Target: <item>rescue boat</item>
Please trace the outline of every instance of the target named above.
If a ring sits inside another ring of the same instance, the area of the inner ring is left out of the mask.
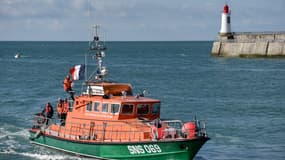
[[[196,154],[206,141],[210,139],[207,135],[205,121],[195,119],[192,121],[184,122],[180,120],[174,120],[164,119],[160,118],[161,100],[146,97],[144,93],[134,96],[131,84],[110,82],[106,80],[107,73],[107,69],[103,64],[103,60],[106,50],[105,43],[100,40],[97,32],[98,26],[94,35],[94,39],[90,42],[89,46],[90,51],[95,54],[97,62],[97,68],[91,79],[84,83],[81,95],[75,95],[74,101],[69,97],[67,101],[68,109],[63,120],[54,116],[50,119],[39,113],[35,114],[33,124],[29,131],[31,143],[75,154],[76,155],[100,159],[126,159],[141,160],[145,159],[166,160],[170,159],[181,160],[188,160],[193,159]]]

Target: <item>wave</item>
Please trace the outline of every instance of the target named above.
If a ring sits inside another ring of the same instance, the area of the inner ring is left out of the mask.
[[[64,155],[46,155],[42,154],[30,153],[17,153],[20,155],[33,158],[41,160],[48,160],[46,159],[51,160],[72,160],[70,159],[75,160],[81,160],[81,158],[77,157],[72,157]]]
[[[9,155],[13,155],[21,157],[28,157],[29,159],[46,160],[46,159],[51,160],[86,160],[86,158],[78,157],[66,154],[64,154],[55,150],[45,148],[45,147],[38,146],[34,146],[29,143],[29,133],[28,129],[24,128],[14,127],[16,126],[5,124],[3,124],[0,128],[0,156],[1,158],[1,154]]]
[[[21,128],[15,128],[12,126],[6,125],[6,126],[4,125],[5,128],[2,128],[1,126],[0,131],[0,140],[4,138],[9,139],[13,139],[17,137],[21,137],[25,139],[28,139],[29,137],[29,133],[27,129]],[[7,130],[8,127],[8,129],[10,128],[14,130],[18,130],[14,132],[12,131]]]
[[[64,155],[47,154],[36,153],[26,152],[18,152],[13,149],[5,149],[7,150],[0,151],[0,154],[5,154],[16,155],[26,157],[28,157],[32,159],[45,160],[75,160],[80,160],[84,159],[80,157],[76,157]]]
[[[237,144],[242,142],[241,138],[239,137],[232,136],[228,136],[217,133],[212,136],[215,137],[216,140],[221,141],[227,141],[229,143],[237,143]]]
[[[28,130],[23,128],[19,128],[12,125],[10,125],[4,124],[0,129],[0,153],[6,154],[13,153],[17,150],[21,151],[25,151],[26,150],[29,148],[29,141],[28,143],[29,135]]]
[[[184,53],[180,53],[179,56],[182,57],[188,57],[188,55]]]

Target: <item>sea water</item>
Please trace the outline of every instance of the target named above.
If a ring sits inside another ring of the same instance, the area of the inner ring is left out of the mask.
[[[281,160],[285,159],[285,59],[249,58],[232,58],[212,57],[210,54],[212,42],[106,42],[108,47],[104,61],[109,71],[108,79],[118,82],[128,82],[132,84],[136,95],[146,90],[148,96],[162,100],[161,118],[192,120],[196,114],[197,118],[206,120],[208,134],[211,140],[206,143],[198,153],[194,160],[217,160],[240,159],[269,160],[267,159]],[[29,144],[29,134],[28,130],[32,125],[33,114],[41,111],[47,102],[51,102],[55,107],[57,98],[67,96],[63,89],[63,80],[73,65],[86,63],[84,55],[88,55],[88,69],[89,73],[96,68],[95,60],[88,52],[88,42],[0,42],[0,155],[0,159],[10,159],[21,160],[38,159],[42,160],[51,159],[84,159],[84,158]],[[76,94],[80,93],[82,80],[75,83]],[[21,57],[17,59],[13,58],[16,53],[21,53]]]

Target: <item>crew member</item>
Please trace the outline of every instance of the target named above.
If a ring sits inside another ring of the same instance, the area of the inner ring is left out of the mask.
[[[61,125],[65,126],[63,125],[65,125],[65,121],[66,119],[67,113],[69,110],[69,103],[67,99],[66,99],[62,102],[62,106],[61,121]]]
[[[52,105],[51,106],[50,102],[48,102],[45,107],[43,111],[41,112],[45,115],[46,119],[47,117],[46,124],[48,124],[50,118],[51,119],[53,117],[53,113],[54,113]]]
[[[68,75],[67,74],[66,79],[65,77],[63,84],[64,82],[64,91],[68,92],[69,93],[71,98],[72,98],[73,101],[74,99],[74,94],[73,96],[74,91],[72,89],[72,80],[70,80],[70,76]]]
[[[58,100],[57,106],[57,110],[58,118],[62,119],[61,118],[61,117],[63,109],[63,101],[60,97]]]
[[[153,139],[160,140],[158,139],[163,139],[164,137],[164,131],[165,129],[162,123],[159,119],[154,120],[154,123],[152,127],[151,127]]]
[[[69,110],[69,103],[67,99],[65,99],[63,103],[63,108],[62,112],[65,113],[67,113]]]

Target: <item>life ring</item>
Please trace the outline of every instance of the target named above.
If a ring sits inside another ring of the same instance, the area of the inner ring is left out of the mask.
[[[46,122],[46,118],[42,113],[38,115],[37,119],[37,123],[40,125],[44,124]]]

